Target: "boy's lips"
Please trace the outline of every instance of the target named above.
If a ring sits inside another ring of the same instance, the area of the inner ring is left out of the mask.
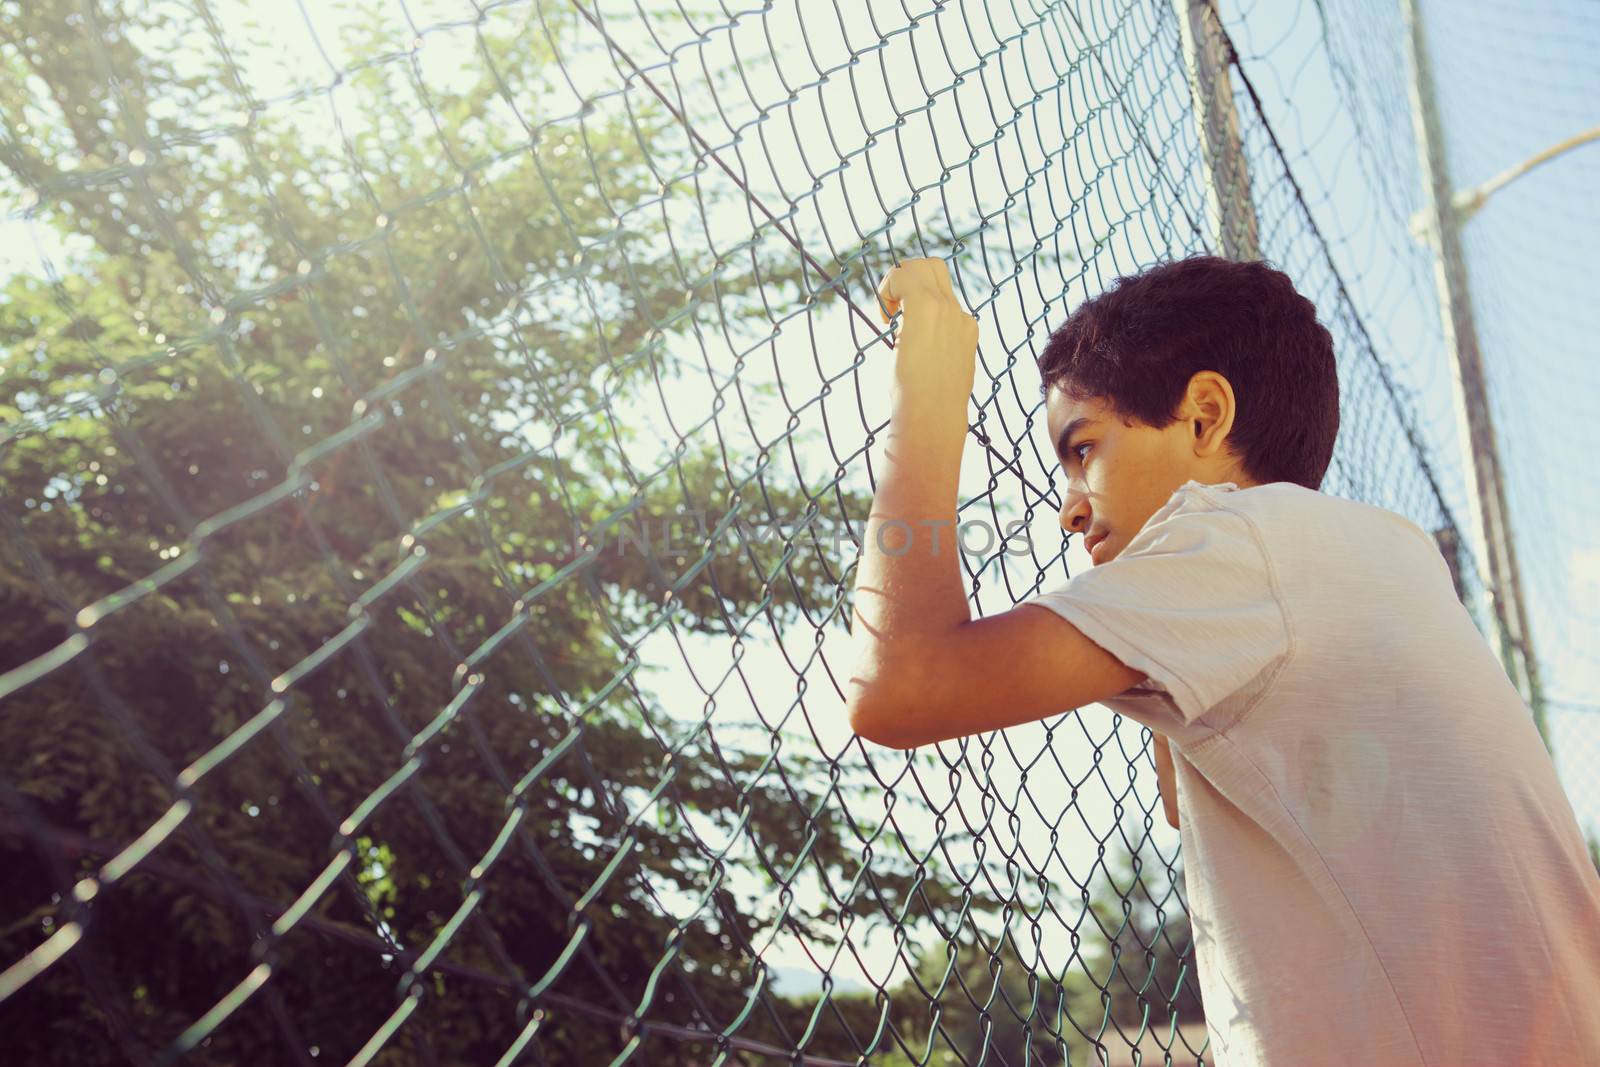
[[[1109,536],[1104,532],[1091,535],[1086,539],[1085,544],[1087,550],[1091,558],[1095,563],[1099,562],[1098,558],[1094,555],[1096,548]]]

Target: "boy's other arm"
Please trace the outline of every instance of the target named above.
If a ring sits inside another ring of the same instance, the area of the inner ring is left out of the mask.
[[[1175,829],[1180,827],[1174,765],[1170,754],[1168,738],[1157,731],[1154,735],[1155,744],[1154,757],[1158,778],[1158,786],[1167,822]]]

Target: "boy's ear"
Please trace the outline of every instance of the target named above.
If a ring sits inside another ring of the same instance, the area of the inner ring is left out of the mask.
[[[1234,396],[1231,385],[1225,377],[1215,371],[1200,371],[1191,378],[1186,395],[1187,416],[1194,430],[1196,455],[1206,456],[1220,451],[1232,426],[1236,410]]]

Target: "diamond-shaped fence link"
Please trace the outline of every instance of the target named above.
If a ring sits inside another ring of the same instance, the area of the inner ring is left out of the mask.
[[[983,330],[960,512],[990,543],[962,555],[976,611],[999,611],[1069,573],[1033,357],[1053,326],[1116,275],[1214,246],[1207,166],[1179,19],[1168,3],[594,3],[589,0],[289,5],[38,0],[3,14],[0,150],[16,242],[0,307],[0,886],[0,1007],[10,1063],[1078,1063],[1207,1062],[1175,835],[1158,823],[1150,732],[1100,709],[907,754],[853,739],[840,713],[853,542],[864,521],[889,380],[874,285],[898,255],[942,255]],[[1345,420],[1326,489],[1381,504],[1460,542],[1393,375],[1350,283],[1354,264],[1303,185],[1244,68],[1226,47],[1244,171],[1225,171],[1253,208],[1254,241],[1316,302],[1338,345]]]

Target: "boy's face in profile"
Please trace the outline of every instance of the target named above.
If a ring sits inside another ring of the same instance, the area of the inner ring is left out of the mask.
[[[1161,430],[1117,414],[1108,403],[1096,398],[1076,400],[1054,385],[1046,394],[1047,430],[1066,479],[1060,518],[1064,531],[1081,534],[1096,566],[1115,557],[1180,486],[1192,479],[1207,484],[1232,480],[1243,488],[1246,483],[1211,456],[1197,454],[1193,422],[1183,417]]]

